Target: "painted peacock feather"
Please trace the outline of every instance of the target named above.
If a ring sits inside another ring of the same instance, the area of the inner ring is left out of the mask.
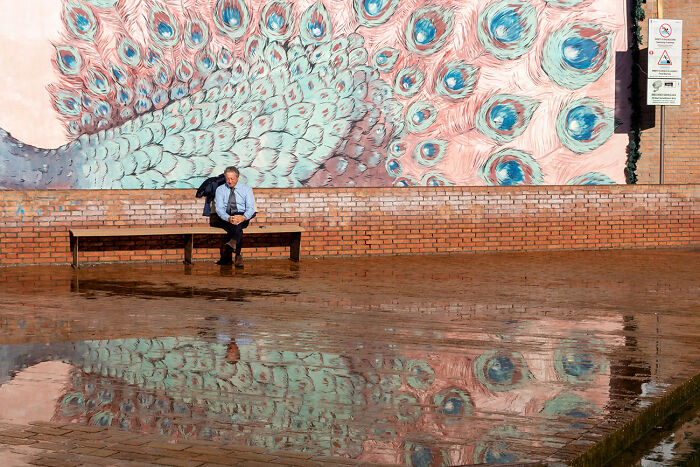
[[[394,0],[291,1],[283,0],[64,0],[62,18],[65,29],[55,47],[54,63],[58,81],[48,86],[53,105],[72,141],[56,149],[33,148],[0,131],[0,188],[190,188],[236,164],[247,183],[255,187],[459,185],[508,185],[558,183],[612,183],[624,180],[624,143],[613,137],[614,71],[613,43],[623,37],[625,21],[609,11],[579,5],[580,1],[504,0],[485,2]]]

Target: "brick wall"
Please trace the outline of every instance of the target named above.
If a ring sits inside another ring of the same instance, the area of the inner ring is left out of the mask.
[[[618,186],[482,187],[327,189],[256,189],[258,224],[299,223],[308,230],[302,237],[302,255],[426,254],[431,253],[568,249],[700,247],[700,185],[638,186]],[[70,261],[68,228],[75,227],[121,226],[136,225],[165,226],[190,225],[208,222],[201,214],[202,204],[191,190],[57,190],[53,191],[0,191],[0,265],[66,263]],[[177,244],[167,243],[165,250],[91,252],[81,253],[81,260],[181,260],[183,253]],[[248,249],[248,257],[285,257],[288,249],[278,248]],[[215,248],[195,249],[194,260],[210,260],[218,254]]]
[[[664,7],[663,18],[684,20],[683,27],[683,72],[681,106],[666,106],[665,115],[665,130],[664,183],[674,184],[691,183],[700,183],[700,3],[696,0],[668,0],[663,2]],[[638,183],[649,184],[659,183],[660,125],[661,107],[647,107],[645,97],[642,105],[644,116],[653,126],[642,132],[641,150],[642,154],[638,166],[637,174],[639,178]],[[648,46],[648,18],[658,18],[656,8],[659,2],[647,2],[644,6],[647,18],[642,25],[643,43],[640,47],[646,50]],[[646,74],[641,74],[641,82],[646,94]]]

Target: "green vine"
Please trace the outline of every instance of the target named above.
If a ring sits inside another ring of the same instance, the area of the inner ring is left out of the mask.
[[[625,171],[626,179],[629,184],[635,184],[637,180],[636,170],[638,161],[641,155],[640,149],[641,133],[641,114],[642,112],[640,92],[640,79],[639,75],[640,65],[640,45],[642,42],[641,23],[645,18],[645,13],[642,7],[642,0],[634,0],[631,29],[632,35],[632,43],[630,49],[632,56],[632,68],[631,73],[630,96],[629,101],[632,109],[630,118],[631,122],[629,140],[627,151],[628,156]]]

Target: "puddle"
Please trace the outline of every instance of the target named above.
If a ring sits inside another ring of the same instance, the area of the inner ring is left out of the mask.
[[[351,458],[359,461],[424,466],[540,461],[549,457],[561,459],[604,431],[604,427],[647,406],[669,389],[678,376],[700,371],[697,342],[700,332],[698,251],[641,252],[637,251],[367,258],[307,259],[292,268],[287,261],[248,261],[244,272],[198,263],[186,268],[173,264],[107,265],[76,271],[66,267],[0,268],[0,424],[33,420],[111,427],[136,433],[156,434],[169,441],[199,439],[228,444]],[[39,394],[43,396],[25,410],[17,402]]]

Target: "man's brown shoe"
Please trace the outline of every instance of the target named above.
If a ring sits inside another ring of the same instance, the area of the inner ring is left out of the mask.
[[[241,254],[237,254],[235,257],[235,259],[234,264],[236,268],[243,268],[244,266],[242,256]]]

